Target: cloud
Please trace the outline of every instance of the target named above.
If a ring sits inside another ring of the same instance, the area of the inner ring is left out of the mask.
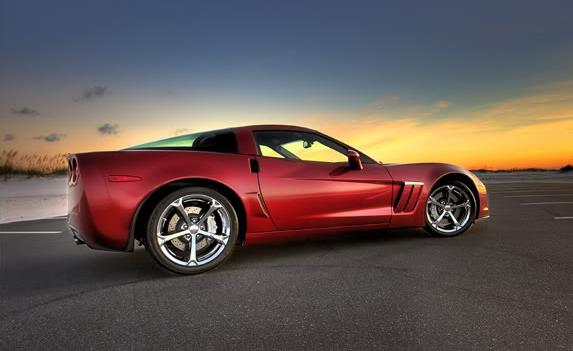
[[[58,142],[67,135],[60,133],[55,133],[55,132],[47,135],[37,136],[32,139],[38,140],[42,140],[48,142]]]
[[[117,134],[120,132],[118,131],[119,125],[117,124],[105,123],[105,124],[99,127],[98,128],[98,132],[103,135],[110,135]]]
[[[2,139],[3,142],[7,142],[12,141],[16,139],[15,135],[13,134],[7,133],[9,134],[4,134],[3,138]]]
[[[106,95],[110,92],[108,88],[100,86],[95,86],[92,88],[88,89],[84,91],[80,97],[74,99],[75,102],[88,101],[90,101],[104,97]]]
[[[398,95],[392,95],[390,96],[384,96],[377,99],[371,102],[365,106],[364,110],[368,113],[375,113],[381,110],[390,108],[395,106],[402,98]]]
[[[390,95],[381,97],[369,103],[360,109],[359,114],[374,116],[385,115],[402,118],[417,118],[433,116],[438,114],[451,105],[449,101],[444,99],[436,101],[432,103],[422,103],[403,98],[399,95]]]
[[[448,107],[449,107],[450,104],[449,101],[445,100],[438,100],[433,104],[433,108],[434,107],[438,109],[444,109]]]
[[[21,108],[12,108],[11,111],[13,114],[21,116],[35,117],[41,114],[36,110],[28,107],[23,107]]]
[[[178,136],[179,135],[187,134],[191,132],[192,132],[192,130],[187,128],[180,128],[173,131],[172,135]]]
[[[442,162],[458,164],[470,168],[493,168],[560,167],[572,161],[573,145],[570,140],[573,133],[573,84],[565,83],[546,84],[542,89],[534,87],[529,93],[509,99],[494,101],[484,105],[467,107],[457,106],[456,110],[440,115],[447,104],[441,100],[431,104],[398,106],[373,113],[367,108],[335,113],[315,113],[304,118],[301,123],[347,142],[379,160],[402,163],[415,162]]]

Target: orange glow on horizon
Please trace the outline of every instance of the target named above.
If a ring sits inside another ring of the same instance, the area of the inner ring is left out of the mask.
[[[573,81],[544,85],[532,94],[477,107],[452,109],[456,105],[446,100],[440,100],[424,105],[410,105],[397,95],[382,98],[362,108],[349,112],[331,111],[302,113],[294,108],[289,111],[277,108],[280,113],[254,107],[249,111],[237,111],[232,108],[219,108],[198,112],[186,107],[170,110],[140,106],[134,111],[120,113],[126,106],[110,106],[110,111],[103,111],[105,115],[122,115],[120,133],[112,135],[99,135],[95,127],[106,120],[95,122],[92,116],[84,116],[89,123],[70,124],[65,118],[61,124],[69,128],[60,142],[46,142],[33,138],[52,130],[55,121],[37,119],[37,123],[23,122],[14,123],[11,131],[18,135],[18,139],[1,144],[3,150],[16,149],[22,154],[44,154],[69,153],[117,149],[175,135],[177,129],[184,129],[184,133],[251,124],[293,124],[314,128],[354,146],[369,155],[386,163],[437,162],[453,163],[471,169],[556,168],[573,163]],[[193,120],[190,116],[203,118]],[[156,118],[160,113],[164,118]]]
[[[420,126],[409,120],[386,123],[377,128],[368,124],[358,127],[338,130],[334,127],[325,126],[324,131],[333,130],[333,134],[371,156],[385,163],[436,162],[453,163],[469,169],[487,169],[492,170],[503,169],[543,168],[554,169],[573,163],[573,119],[556,122],[551,122],[521,127],[514,130],[497,132],[483,131],[472,125],[451,127],[448,122],[437,123],[431,126]]]

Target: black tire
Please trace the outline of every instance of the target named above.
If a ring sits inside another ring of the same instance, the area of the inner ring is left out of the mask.
[[[146,249],[159,264],[170,271],[181,274],[196,274],[204,272],[219,266],[231,256],[235,248],[239,232],[239,223],[236,211],[228,199],[217,191],[210,188],[193,186],[180,189],[168,195],[157,204],[148,221],[146,231]],[[157,237],[157,232],[162,214],[164,214],[174,201],[187,196],[206,196],[216,200],[225,209],[228,216],[230,231],[228,235],[227,243],[216,257],[207,263],[193,266],[185,266],[172,261],[166,255],[161,249]]]
[[[474,224],[477,211],[477,202],[473,193],[465,183],[459,181],[451,180],[438,183],[432,189],[426,200],[424,213],[425,221],[426,221],[425,230],[433,236],[440,237],[452,237],[457,236],[467,231]],[[458,229],[449,229],[449,232],[445,232],[433,226],[430,220],[431,216],[428,202],[430,196],[440,189],[447,186],[453,186],[465,193],[471,205],[471,209],[468,211],[469,216],[467,221]]]

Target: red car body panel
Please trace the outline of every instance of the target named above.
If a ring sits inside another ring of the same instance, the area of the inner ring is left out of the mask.
[[[274,224],[278,230],[287,230],[372,224],[386,224],[390,222],[392,207],[392,180],[385,167],[375,164],[364,165],[364,170],[351,170],[346,163],[312,162],[265,157],[258,157],[261,170],[259,177],[261,192]]]
[[[418,201],[415,207],[410,211],[399,212],[395,211],[392,216],[391,228],[410,227],[421,227],[425,225],[424,210],[425,212],[425,204],[432,188],[438,182],[444,177],[454,175],[463,175],[472,180],[473,189],[478,195],[476,199],[478,203],[478,218],[484,218],[489,216],[489,207],[488,198],[485,187],[474,174],[460,167],[454,165],[439,163],[419,163],[415,164],[393,165],[385,165],[394,180],[399,182],[418,182],[424,184],[420,188],[420,193],[419,198],[423,201]]]
[[[252,132],[258,130],[292,130],[319,133],[305,128],[286,126],[251,126],[234,129],[239,148],[236,154],[211,152],[163,150],[137,150],[87,153],[70,156],[70,184],[68,194],[68,220],[74,234],[92,248],[129,251],[133,249],[135,219],[143,203],[157,191],[170,184],[191,180],[209,182],[232,192],[240,201],[244,212],[246,240],[266,238],[271,239],[286,235],[309,235],[353,229],[420,227],[425,225],[424,210],[429,192],[433,185],[443,177],[454,174],[469,178],[478,196],[479,218],[489,216],[486,189],[473,174],[459,167],[445,164],[421,164],[399,165],[364,164],[364,170],[351,170],[346,163],[313,162],[262,157],[258,153]],[[258,162],[258,172],[252,170],[253,159]]]

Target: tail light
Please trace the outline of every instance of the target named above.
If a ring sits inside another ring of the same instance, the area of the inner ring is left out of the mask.
[[[79,173],[78,163],[76,157],[72,156],[71,155],[68,159],[68,182],[69,186],[73,186],[78,183]]]

